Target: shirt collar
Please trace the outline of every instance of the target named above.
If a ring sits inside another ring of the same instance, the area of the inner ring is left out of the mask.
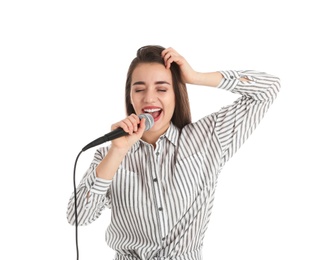
[[[163,136],[165,136],[173,145],[177,146],[180,133],[180,129],[177,127],[171,122],[169,127],[167,131],[165,132]]]
[[[178,142],[178,140],[180,132],[179,128],[177,127],[171,122],[169,127],[165,133],[159,137],[158,141],[163,138],[165,138],[169,140],[174,146],[177,146]],[[131,149],[131,152],[135,152],[143,143],[145,143],[144,141],[140,139],[135,143]]]

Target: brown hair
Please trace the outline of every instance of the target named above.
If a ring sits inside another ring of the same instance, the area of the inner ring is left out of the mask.
[[[175,97],[175,107],[173,115],[171,120],[174,125],[181,129],[187,124],[191,123],[191,115],[188,95],[186,85],[182,80],[179,67],[176,63],[172,63],[170,67],[172,78]],[[132,74],[134,70],[139,64],[144,63],[158,63],[164,65],[164,61],[161,55],[162,51],[166,48],[158,45],[148,45],[138,49],[136,57],[132,61],[129,67],[127,74],[126,84],[125,91],[125,100],[126,110],[127,116],[135,112],[131,102],[130,94],[131,88]]]

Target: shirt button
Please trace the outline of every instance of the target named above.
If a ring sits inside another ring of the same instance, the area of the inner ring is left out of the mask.
[[[156,152],[156,155],[159,156],[159,152]]]
[[[162,238],[162,241],[166,240],[164,239],[166,238]]]
[[[159,211],[162,211],[164,209],[161,207],[159,207]]]
[[[153,181],[156,182],[157,182],[157,178],[154,178]]]
[[[231,79],[235,78],[233,77],[235,76],[230,76]]]
[[[100,204],[99,202],[97,206],[100,208],[103,208],[104,204],[105,203],[100,202]]]

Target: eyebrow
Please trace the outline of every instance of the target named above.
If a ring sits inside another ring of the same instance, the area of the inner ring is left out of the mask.
[[[143,81],[138,81],[134,83],[133,82],[133,86],[138,85],[145,85],[145,82]],[[170,83],[166,81],[156,81],[155,84],[166,84],[170,85]]]

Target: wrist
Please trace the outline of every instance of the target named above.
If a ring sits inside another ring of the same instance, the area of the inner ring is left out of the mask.
[[[108,153],[116,155],[120,157],[124,157],[127,153],[129,151],[130,147],[118,147],[111,144],[110,148],[108,152]]]

